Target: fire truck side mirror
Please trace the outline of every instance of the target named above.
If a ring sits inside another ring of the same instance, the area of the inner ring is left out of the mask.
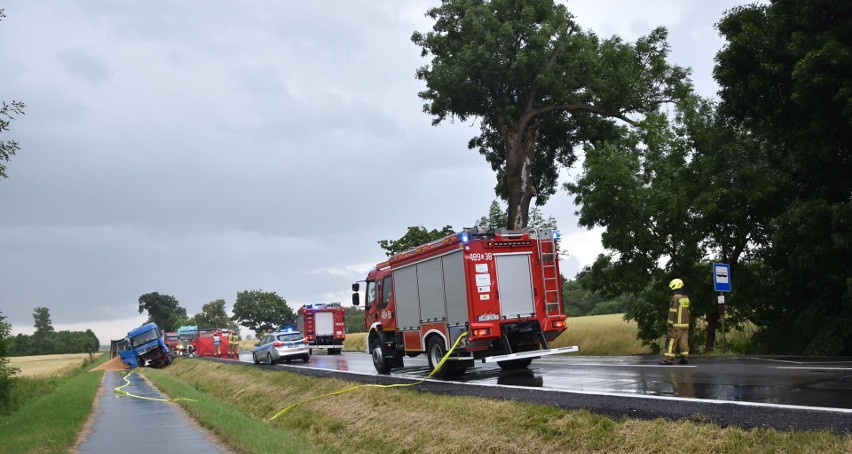
[[[355,306],[360,306],[359,295],[357,292],[352,294],[352,304]]]
[[[360,288],[359,282],[358,284],[357,282],[352,284],[352,291],[354,292],[358,292]]]

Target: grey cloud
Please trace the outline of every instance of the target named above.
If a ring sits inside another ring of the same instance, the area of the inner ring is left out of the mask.
[[[191,314],[213,299],[225,298],[231,308],[237,291],[255,288],[276,291],[293,304],[347,296],[350,283],[386,256],[375,242],[401,236],[409,225],[466,227],[485,214],[493,197],[494,175],[484,158],[465,146],[478,131],[476,123],[432,126],[416,93],[424,88],[413,72],[425,62],[409,39],[412,32],[430,27],[423,13],[438,2],[256,2],[158,1],[140,3],[77,0],[11,3],[0,26],[0,69],[5,95],[28,102],[27,115],[14,122],[11,135],[23,148],[10,164],[10,178],[0,183],[0,311],[17,327],[32,325],[32,308],[49,306],[55,324],[135,320],[138,296],[151,290],[174,295]],[[696,67],[696,78],[706,82],[712,53],[706,25],[714,20],[696,12],[670,27],[675,62]],[[567,277],[594,256],[591,235],[576,235],[563,266]],[[542,213],[556,216],[563,232],[580,232],[569,196],[553,197]],[[689,4],[686,12],[704,11],[706,6]],[[611,29],[626,34],[619,24]]]
[[[69,74],[81,77],[92,84],[97,84],[108,80],[110,76],[110,71],[108,66],[104,59],[91,50],[79,48],[63,49],[57,53],[57,57]]]

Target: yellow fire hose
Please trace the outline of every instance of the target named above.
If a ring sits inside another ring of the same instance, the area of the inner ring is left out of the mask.
[[[305,403],[320,399],[327,397],[338,395],[358,389],[363,388],[384,388],[407,387],[419,385],[433,376],[444,364],[447,359],[457,347],[461,339],[467,335],[467,332],[463,332],[459,336],[449,351],[444,356],[430,374],[421,380],[411,383],[383,385],[373,384],[365,384],[314,397],[292,404],[281,410],[268,420],[274,420],[286,412]]]
[[[125,384],[114,389],[114,394],[120,394],[125,395],[136,398],[146,400],[166,402],[187,401],[196,401],[195,399],[185,398],[173,398],[169,399],[140,396],[121,390],[130,384],[129,377],[137,372],[134,370],[130,372],[125,374],[123,378],[125,382]]]

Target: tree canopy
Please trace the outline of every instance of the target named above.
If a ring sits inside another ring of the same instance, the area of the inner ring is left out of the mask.
[[[237,325],[227,314],[225,309],[226,301],[223,299],[218,299],[202,305],[202,311],[194,316],[192,319],[197,326],[207,328],[223,328],[236,329]]]
[[[140,314],[147,310],[148,316],[148,321],[156,323],[158,327],[164,331],[173,331],[177,329],[181,320],[186,319],[187,315],[186,311],[174,296],[152,292],[140,296],[138,300],[138,310]]]
[[[685,280],[693,303],[693,315],[707,319],[706,348],[712,349],[718,315],[710,272],[712,262],[730,263],[735,286],[728,298],[726,319],[734,324],[747,319],[759,328],[755,341],[759,351],[794,354],[849,354],[852,350],[852,269],[852,208],[852,184],[849,152],[852,99],[850,65],[834,65],[850,56],[849,4],[838,2],[800,3],[777,0],[768,4],[737,8],[727,13],[718,26],[728,42],[717,56],[716,77],[721,86],[719,106],[695,97],[685,97],[676,106],[674,119],[650,113],[637,128],[608,143],[587,145],[582,176],[566,186],[580,206],[580,225],[605,227],[601,242],[610,253],[597,259],[583,282],[607,295],[636,295],[626,314],[638,322],[641,338],[650,344],[663,335],[668,293],[665,283],[676,276]]]
[[[17,115],[23,115],[26,106],[23,102],[12,100],[8,104],[4,101],[0,101],[0,133],[7,131],[10,127],[11,121],[15,119]],[[19,144],[13,140],[0,140],[0,177],[7,178],[6,168],[6,164],[16,152],[20,150]],[[0,22],[5,17],[3,9],[0,9]]]
[[[721,87],[719,111],[725,119],[763,144],[760,160],[768,168],[773,204],[779,209],[760,221],[767,246],[758,257],[767,271],[759,276],[767,291],[754,313],[756,323],[774,327],[759,334],[763,343],[775,345],[791,353],[820,354],[852,354],[852,263],[852,155],[852,8],[847,0],[824,0],[809,2],[775,0],[771,2],[734,8],[719,22],[718,28],[727,43],[718,54],[714,75]]]
[[[285,300],[274,292],[265,292],[261,290],[246,291],[238,292],[233,309],[233,319],[242,326],[249,328],[257,334],[262,332],[275,330],[284,325],[294,324],[295,318],[294,313]]]
[[[412,226],[408,227],[407,231],[399,240],[382,240],[378,241],[381,248],[385,250],[388,257],[429,242],[435,240],[442,238],[455,233],[454,229],[449,224],[440,229],[427,230],[424,226]]]
[[[44,337],[55,331],[50,317],[49,309],[45,307],[36,307],[32,314],[34,319],[35,335],[37,337]]]
[[[581,29],[564,6],[551,0],[443,0],[440,6],[428,10],[427,16],[435,21],[431,32],[413,32],[412,40],[431,61],[417,70],[416,77],[426,82],[426,89],[418,94],[425,102],[423,110],[433,116],[433,125],[450,118],[465,121],[470,118],[479,118],[480,134],[469,142],[469,148],[480,150],[497,173],[496,193],[508,202],[508,227],[514,229],[527,226],[531,200],[540,206],[555,192],[559,165],[569,167],[575,160],[574,148],[582,144],[595,143],[621,136],[628,127],[666,103],[679,99],[690,91],[687,70],[667,63],[669,48],[666,29],[658,28],[632,45],[615,36],[605,39]]]

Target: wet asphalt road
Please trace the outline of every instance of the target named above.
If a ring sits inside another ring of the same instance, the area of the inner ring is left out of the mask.
[[[105,371],[101,390],[97,399],[95,420],[87,437],[77,448],[78,453],[100,453],[145,454],[170,452],[183,453],[222,453],[226,452],[206,438],[204,433],[188,422],[175,403],[145,400],[114,393],[114,389],[125,384],[123,376],[114,371]],[[137,374],[131,374],[128,378],[131,384],[123,388],[123,391],[143,397],[167,398]]]
[[[428,391],[446,394],[461,394],[536,402],[568,408],[582,408],[611,416],[683,418],[743,427],[771,427],[781,430],[828,430],[838,433],[852,433],[852,358],[695,358],[687,366],[666,366],[655,364],[659,357],[587,357],[559,355],[534,360],[529,369],[503,371],[495,364],[479,364],[462,376],[444,380],[432,380],[417,387]],[[341,355],[315,354],[307,365],[295,360],[292,365],[260,366],[267,368],[283,368],[314,376],[336,376],[361,382],[382,383],[408,382],[424,378],[429,372],[425,357],[405,358],[405,369],[394,369],[389,376],[377,376],[369,355],[357,352],[345,352]],[[251,363],[250,353],[241,355],[241,362]]]

